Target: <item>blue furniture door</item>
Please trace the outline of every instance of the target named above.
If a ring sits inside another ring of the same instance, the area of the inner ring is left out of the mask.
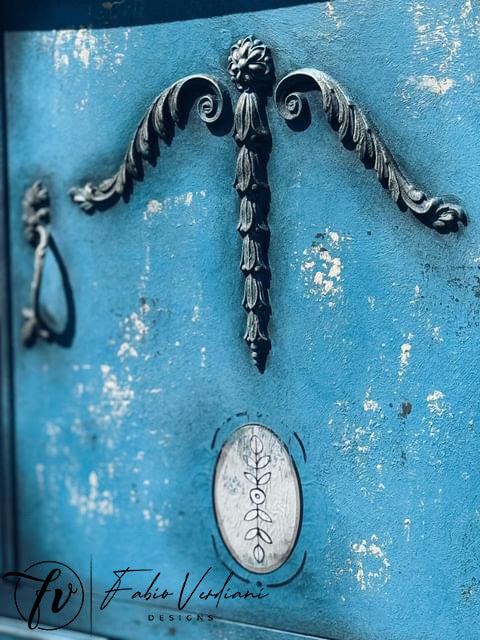
[[[361,0],[318,2],[177,3],[176,7],[145,2],[45,3],[8,13],[4,35],[5,207],[3,220],[6,291],[2,329],[4,572],[21,572],[42,561],[62,563],[75,571],[84,589],[84,606],[64,630],[112,638],[197,637],[208,638],[325,637],[337,639],[475,639],[479,609],[478,380],[479,239],[475,223],[478,197],[479,15],[475,2],[446,0],[370,3]],[[13,600],[15,581],[2,579],[0,611],[13,638],[29,630]],[[45,229],[45,255],[37,308],[31,297],[33,258]],[[200,591],[218,593],[232,570],[228,591],[266,597],[201,598]],[[174,594],[153,600],[145,592],[159,571],[154,587]],[[59,618],[44,606],[41,616],[51,628]],[[120,572],[126,591],[111,593]]]

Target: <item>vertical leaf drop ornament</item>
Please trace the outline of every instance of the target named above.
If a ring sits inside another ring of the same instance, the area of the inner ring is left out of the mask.
[[[268,250],[270,235],[267,219],[270,207],[270,189],[268,183],[267,164],[271,149],[271,137],[265,109],[267,99],[271,92],[275,80],[273,64],[269,49],[260,41],[250,36],[238,41],[231,49],[228,61],[228,71],[234,84],[241,93],[235,108],[233,136],[239,148],[237,159],[234,187],[240,198],[240,216],[237,228],[242,238],[242,244],[240,268],[245,276],[243,306],[247,314],[247,323],[244,338],[251,350],[253,359],[260,372],[264,371],[267,357],[271,344],[268,332],[268,324],[271,312],[268,291],[270,284],[270,271],[268,261]]]

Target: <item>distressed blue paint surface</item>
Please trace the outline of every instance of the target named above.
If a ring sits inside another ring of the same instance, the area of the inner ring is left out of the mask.
[[[7,102],[16,367],[20,550],[22,566],[53,555],[87,574],[90,553],[95,559],[95,590],[102,593],[122,565],[157,567],[167,584],[180,585],[187,571],[199,573],[212,564],[216,583],[226,576],[210,542],[216,532],[211,503],[211,482],[217,449],[235,427],[252,419],[267,424],[289,445],[301,470],[305,521],[291,567],[293,572],[306,549],[309,557],[301,575],[259,603],[229,602],[216,610],[223,618],[337,638],[394,639],[475,638],[479,612],[478,377],[477,357],[480,249],[477,229],[479,85],[478,74],[480,20],[477,7],[467,2],[391,2],[387,5],[341,0],[263,12],[107,30],[7,33]],[[459,194],[470,216],[470,227],[456,235],[440,236],[396,208],[374,179],[339,142],[316,107],[308,131],[292,133],[272,107],[269,112],[274,145],[269,165],[271,189],[272,351],[263,377],[253,368],[243,342],[242,277],[238,269],[237,200],[232,185],[236,150],[230,136],[213,137],[195,115],[137,187],[129,203],[88,218],[67,200],[69,186],[107,176],[116,169],[135,126],[153,97],[169,84],[190,73],[207,72],[228,82],[225,67],[230,44],[252,31],[273,48],[278,78],[297,67],[313,66],[331,73],[369,110],[386,139],[419,184],[434,193]],[[77,331],[72,349],[42,344],[27,352],[19,345],[20,309],[28,300],[32,263],[31,248],[23,241],[20,206],[23,189],[42,176],[51,188],[53,232],[70,274],[77,312]],[[136,637],[130,617],[117,604],[126,637]],[[309,459],[304,465],[292,432],[303,438]],[[221,428],[216,451],[209,446],[217,428]]]

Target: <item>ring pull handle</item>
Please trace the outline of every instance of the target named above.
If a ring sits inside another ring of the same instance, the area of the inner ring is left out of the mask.
[[[69,346],[73,340],[75,321],[75,312],[71,287],[66,269],[61,258],[49,227],[50,219],[50,200],[48,190],[41,181],[36,181],[26,191],[22,202],[24,231],[25,239],[34,249],[33,273],[31,285],[31,306],[22,308],[22,315],[24,319],[21,335],[23,344],[27,347],[32,347],[38,338],[50,342],[54,341],[65,346]],[[67,320],[65,326],[60,333],[57,328],[54,319],[48,317],[46,312],[42,313],[40,301],[40,294],[47,253],[50,250],[59,268],[67,304]]]

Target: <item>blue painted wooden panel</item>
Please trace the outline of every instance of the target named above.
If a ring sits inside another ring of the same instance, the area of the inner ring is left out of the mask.
[[[95,559],[95,590],[102,591],[120,564],[158,567],[167,583],[178,583],[188,572],[213,566],[216,581],[226,574],[212,548],[211,534],[216,532],[211,502],[211,484],[216,453],[209,446],[217,428],[225,438],[233,428],[252,419],[269,425],[291,448],[299,462],[293,431],[304,439],[308,463],[301,465],[305,517],[293,564],[307,550],[307,563],[297,578],[258,603],[231,602],[218,608],[221,617],[282,629],[341,638],[473,638],[479,613],[477,368],[479,237],[476,231],[479,15],[473,3],[445,1],[372,3],[340,0],[274,10],[164,23],[126,27],[7,33],[6,40],[7,100],[15,364],[19,547],[22,566],[53,555],[87,574],[90,553]],[[174,81],[193,72],[209,73],[228,82],[225,59],[232,42],[252,31],[273,48],[278,78],[297,67],[314,66],[333,74],[371,113],[388,141],[420,184],[435,193],[458,193],[470,215],[471,225],[457,235],[441,236],[397,210],[373,178],[339,142],[315,107],[308,131],[292,133],[272,107],[268,108],[274,144],[269,167],[271,188],[272,350],[265,375],[254,370],[243,342],[242,278],[238,269],[237,202],[232,186],[236,150],[230,136],[213,137],[194,116],[139,184],[129,203],[88,218],[68,201],[67,190],[85,179],[106,177],[116,169],[133,130],[153,96]],[[52,191],[53,232],[70,273],[77,312],[77,332],[71,349],[42,344],[27,352],[19,343],[20,309],[28,300],[32,255],[22,236],[20,205],[23,189],[42,176]],[[126,637],[137,637],[121,613]]]

